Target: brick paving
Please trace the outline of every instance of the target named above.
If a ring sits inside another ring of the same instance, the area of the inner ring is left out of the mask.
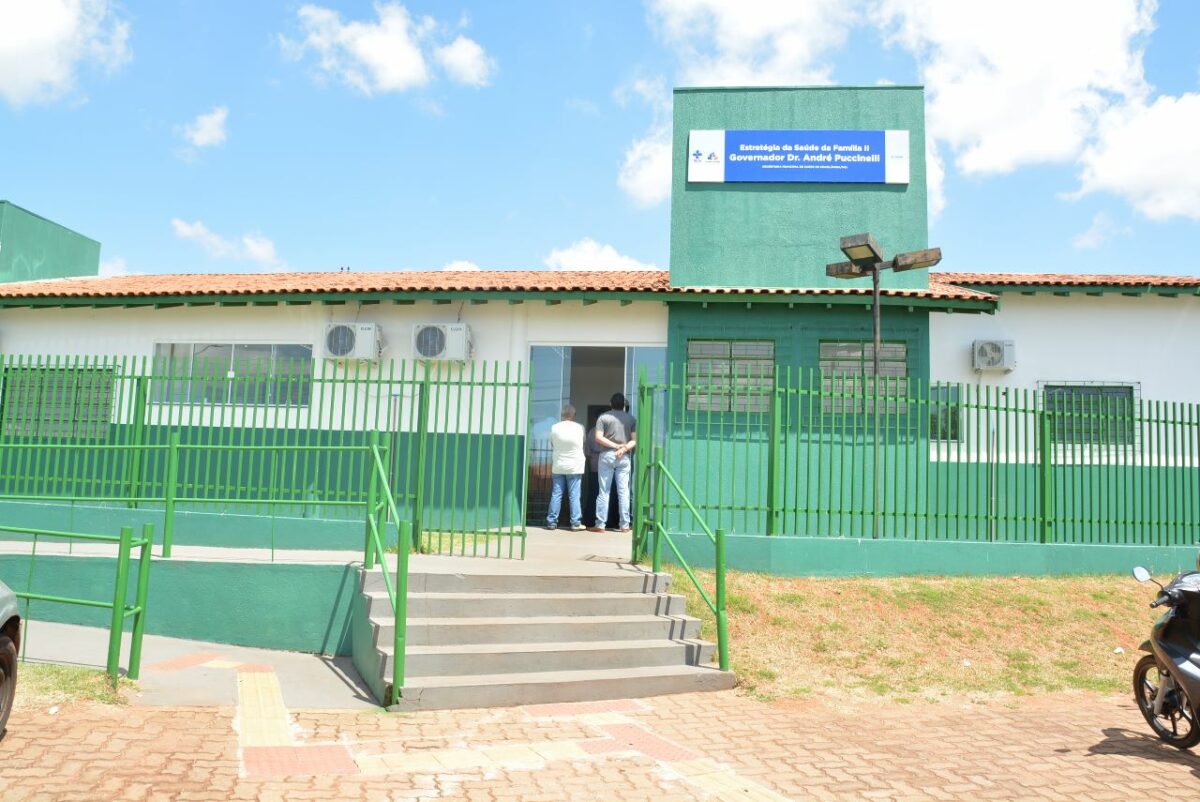
[[[1061,695],[974,704],[859,704],[849,709],[820,702],[764,704],[735,691],[572,705],[398,714],[363,711],[285,711],[288,744],[258,746],[245,742],[248,706],[275,718],[271,693],[252,692],[239,707],[115,707],[87,704],[63,705],[54,716],[45,710],[15,710],[0,748],[0,797],[4,802],[142,800],[466,800],[477,802],[588,800],[739,800],[769,802],[788,799],[948,800],[1129,800],[1161,795],[1162,789],[1194,789],[1200,779],[1200,756],[1178,752],[1153,740],[1129,699],[1082,694]]]

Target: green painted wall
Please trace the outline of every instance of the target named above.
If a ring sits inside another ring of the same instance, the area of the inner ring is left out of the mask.
[[[816,88],[771,89],[677,89],[674,94],[673,167],[671,222],[671,282],[676,285],[711,286],[815,287],[844,286],[846,282],[825,277],[825,264],[845,259],[837,247],[840,236],[870,231],[887,254],[927,247],[927,205],[923,89],[918,87]],[[906,185],[826,184],[687,184],[686,152],[690,129],[906,129],[910,131],[910,183]],[[927,287],[925,270],[886,276],[885,287]]]
[[[98,274],[99,266],[100,243],[6,201],[0,199],[0,283],[77,276],[93,276]]]
[[[840,538],[831,539],[749,536],[730,536],[727,541],[727,568],[783,576],[900,576],[907,575],[970,576],[1126,574],[1136,565],[1144,565],[1157,575],[1170,574],[1196,567],[1197,550],[1196,546],[1149,546],[943,542],[921,542]],[[714,563],[714,547],[705,535],[679,535],[672,538],[689,564],[694,567],[711,568]],[[663,546],[663,554],[670,555],[670,550]]]
[[[173,559],[154,561],[151,571],[146,631],[151,634],[256,647],[341,655],[351,654],[350,618],[352,599],[358,595],[358,574],[356,565],[213,563]],[[116,559],[38,555],[34,563],[32,588],[29,583],[30,559],[28,555],[0,555],[0,579],[14,589],[100,600],[112,600]],[[108,610],[32,601],[29,618],[92,626],[107,626]],[[131,583],[130,603],[135,593]]]

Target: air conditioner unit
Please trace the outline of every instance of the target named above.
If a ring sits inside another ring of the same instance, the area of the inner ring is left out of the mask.
[[[382,354],[383,342],[379,325],[375,323],[350,322],[352,323],[326,323],[324,342],[324,356],[331,359],[376,360]]]
[[[413,331],[413,351],[415,358],[427,360],[441,360],[466,361],[470,359],[472,354],[472,345],[470,329],[468,325],[460,323],[452,324],[415,324]]]
[[[976,371],[993,370],[1012,371],[1015,367],[1015,343],[1010,340],[977,340],[972,343],[972,366]]]

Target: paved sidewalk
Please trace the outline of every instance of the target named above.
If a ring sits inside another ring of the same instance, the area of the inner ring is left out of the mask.
[[[233,707],[140,707],[66,706],[57,712],[17,710],[0,748],[0,798],[7,802],[44,800],[471,800],[477,802],[587,800],[755,800],[773,802],[786,799],[973,800],[1130,800],[1160,796],[1162,788],[1194,789],[1200,779],[1200,757],[1164,746],[1151,737],[1128,699],[1074,694],[981,705],[860,703],[854,710],[817,703],[768,706],[732,691],[624,701],[408,714],[285,709],[273,673],[246,668],[238,672],[239,704]]]

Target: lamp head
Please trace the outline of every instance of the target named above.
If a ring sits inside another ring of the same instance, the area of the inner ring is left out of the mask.
[[[893,258],[892,267],[895,271],[930,268],[940,263],[942,257],[940,248],[931,248],[923,250],[898,254]]]
[[[840,238],[840,249],[850,261],[858,265],[869,265],[883,261],[882,251],[872,235],[868,233],[864,233]]]
[[[852,279],[861,277],[867,275],[867,271],[853,262],[841,262],[828,264],[826,268],[826,273],[828,277],[843,279]]]

